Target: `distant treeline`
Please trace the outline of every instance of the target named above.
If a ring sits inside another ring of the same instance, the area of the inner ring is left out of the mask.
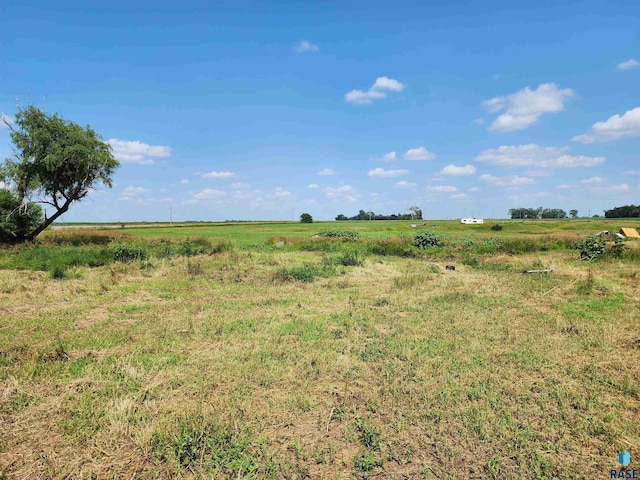
[[[605,218],[623,218],[640,217],[640,206],[630,205],[624,206],[616,207],[610,210],[605,210]]]
[[[509,210],[509,213],[512,219],[527,219],[550,218],[567,218],[567,212],[558,208],[544,208],[540,207],[538,208],[514,208]],[[572,218],[577,217],[578,211],[576,210],[570,210],[570,214]]]
[[[402,213],[387,215],[376,214],[373,212],[365,212],[364,210],[360,210],[358,214],[352,217],[346,217],[344,214],[340,214],[334,218],[338,221],[357,220],[422,220],[422,211],[412,206],[411,213],[403,214]]]

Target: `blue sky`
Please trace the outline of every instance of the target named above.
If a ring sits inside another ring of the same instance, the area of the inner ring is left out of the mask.
[[[16,98],[83,125],[89,124],[109,142],[121,163],[112,189],[99,188],[64,216],[65,221],[156,221],[173,220],[296,219],[305,211],[318,220],[356,214],[361,209],[386,214],[404,212],[412,205],[420,206],[427,218],[505,217],[509,208],[542,206],[602,215],[603,209],[640,201],[640,3],[636,1],[516,2],[509,1],[389,2],[335,1],[105,2],[4,2],[0,9],[0,109],[10,117],[16,114]],[[5,158],[11,151],[7,128],[0,129],[0,157]]]

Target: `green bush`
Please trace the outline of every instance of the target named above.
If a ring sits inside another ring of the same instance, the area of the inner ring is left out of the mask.
[[[205,254],[212,253],[213,246],[209,240],[205,238],[198,238],[190,239],[188,236],[184,241],[178,248],[178,254],[189,257],[192,256]]]
[[[440,245],[440,238],[436,233],[425,230],[420,232],[416,233],[414,240],[414,245],[418,247],[418,248],[427,249],[436,247]]]
[[[605,253],[605,244],[602,238],[597,236],[589,236],[583,240],[575,242],[574,241],[573,248],[580,251],[580,256],[581,260],[590,261],[596,259]]]
[[[495,224],[490,228],[494,231],[500,231],[504,228],[499,224]]]
[[[148,256],[146,251],[140,247],[124,244],[116,244],[113,248],[113,260],[126,263],[136,260],[145,260]]]
[[[24,204],[8,190],[0,188],[0,243],[10,243],[22,239],[36,228],[43,220],[43,211],[40,205],[31,202]]]
[[[320,237],[335,238],[340,239],[346,241],[355,241],[361,237],[359,233],[355,231],[341,230],[326,230],[317,233],[316,235]]]

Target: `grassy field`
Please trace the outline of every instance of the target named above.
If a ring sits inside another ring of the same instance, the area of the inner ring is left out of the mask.
[[[582,262],[573,242],[596,232],[640,225],[631,221],[500,221],[502,230],[443,221],[397,222],[360,222],[127,228],[117,231],[47,233],[38,244],[0,249],[0,478],[510,478],[608,478],[621,450],[640,453],[640,250],[636,241],[617,254],[610,250],[592,262]],[[425,250],[413,246],[414,235],[423,228],[434,232],[439,244]],[[521,274],[524,269],[555,268],[551,274]],[[358,232],[350,236],[335,236],[335,229]]]

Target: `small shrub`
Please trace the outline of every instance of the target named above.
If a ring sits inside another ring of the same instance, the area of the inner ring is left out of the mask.
[[[586,261],[590,261],[596,259],[605,253],[605,243],[600,237],[596,236],[589,236],[583,240],[575,242],[574,241],[573,248],[580,251],[580,259]]]
[[[214,254],[233,250],[233,245],[230,241],[223,239],[218,241],[214,244],[210,244],[210,253]]]
[[[359,472],[366,473],[373,469],[377,467],[381,467],[383,463],[381,459],[377,457],[376,453],[370,450],[362,449],[354,458],[354,469]]]
[[[357,251],[345,251],[339,258],[339,263],[343,266],[362,266],[363,260],[359,255]]]
[[[440,242],[440,238],[436,233],[425,230],[416,234],[414,238],[414,245],[419,248],[426,249],[433,248],[439,246]]]
[[[490,228],[494,231],[500,231],[504,228],[499,224],[495,224]]]
[[[209,253],[210,253],[212,249],[212,245],[210,241],[204,238],[194,238],[193,240],[187,237],[184,242],[180,245],[178,249],[178,253],[187,257]]]
[[[615,242],[611,247],[608,253],[611,257],[616,258],[622,258],[627,247],[620,239],[616,237]]]
[[[124,244],[116,244],[113,249],[113,260],[126,263],[136,260],[143,260],[147,258],[147,254],[145,250],[140,247]]]

